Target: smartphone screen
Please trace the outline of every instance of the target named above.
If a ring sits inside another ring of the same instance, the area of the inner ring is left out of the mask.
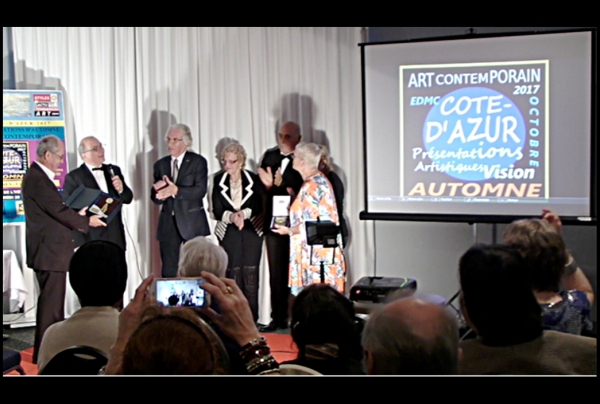
[[[208,303],[207,295],[204,289],[199,286],[204,283],[204,279],[200,278],[189,278],[185,279],[179,278],[160,278],[155,280],[154,293],[157,301],[166,307],[206,307]]]

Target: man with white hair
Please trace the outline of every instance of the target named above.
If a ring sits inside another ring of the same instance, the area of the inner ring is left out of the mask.
[[[133,199],[133,193],[126,183],[119,167],[111,164],[105,164],[105,150],[103,144],[96,138],[91,135],[82,139],[79,144],[78,151],[83,161],[79,167],[73,170],[66,176],[63,197],[65,202],[80,185],[92,189],[98,189],[120,200],[122,204],[130,204]],[[75,247],[79,247],[87,242],[94,240],[111,241],[125,250],[126,246],[125,234],[121,212],[122,205],[119,205],[117,214],[106,227],[92,229],[86,234],[74,231],[73,236]]]
[[[192,144],[191,130],[186,124],[174,124],[167,131],[165,138],[169,155],[162,158],[154,164],[154,184],[151,190],[151,198],[154,203],[161,205],[161,211],[158,225],[157,238],[160,243],[160,250],[162,262],[162,277],[176,277],[178,269],[179,253],[181,245],[194,237],[211,235],[206,212],[203,205],[203,199],[206,195],[208,182],[208,171],[206,158],[189,150]]]

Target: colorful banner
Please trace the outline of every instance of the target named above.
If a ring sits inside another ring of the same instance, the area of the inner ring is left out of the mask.
[[[400,66],[400,99],[402,171],[400,188],[402,196],[431,198],[435,200],[452,201],[454,197],[487,200],[495,199],[506,202],[524,198],[549,198],[549,129],[548,125],[549,91],[549,60],[535,60],[531,61]],[[421,133],[411,133],[409,128],[421,128]]]
[[[55,135],[65,143],[65,125],[63,95],[61,91],[31,90],[3,90],[3,223],[16,223],[25,221],[21,191],[21,184],[26,171],[36,158],[36,152],[39,140],[48,135]],[[65,177],[68,172],[67,160],[65,157],[55,178],[55,183],[60,193],[63,189]]]

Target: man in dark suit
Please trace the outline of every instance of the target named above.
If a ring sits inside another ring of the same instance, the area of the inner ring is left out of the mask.
[[[67,200],[80,185],[93,189],[98,189],[117,198],[124,204],[130,204],[133,199],[133,193],[126,184],[119,166],[103,164],[105,160],[104,147],[96,137],[87,137],[81,140],[78,150],[81,157],[84,162],[81,166],[71,171],[66,177],[63,195],[63,200]],[[118,245],[124,250],[126,249],[126,241],[121,212],[122,205],[119,205],[117,214],[106,227],[91,229],[86,235],[74,230],[73,235],[75,247],[79,247],[85,243],[94,240],[101,240],[110,241]]]
[[[157,161],[154,165],[154,185],[151,191],[151,199],[157,204],[162,205],[157,232],[157,238],[160,243],[160,250],[162,262],[162,277],[177,277],[180,245],[193,237],[210,235],[207,217],[203,204],[203,199],[207,193],[208,173],[207,162],[205,158],[198,154],[188,150],[192,143],[191,129],[185,124],[174,124],[167,131],[166,138],[169,155]]]
[[[74,249],[72,230],[87,234],[90,227],[102,227],[107,225],[97,215],[86,217],[84,209],[78,213],[65,206],[54,182],[54,176],[64,158],[65,149],[61,140],[55,136],[45,136],[38,145],[36,161],[32,164],[23,179],[22,192],[26,222],[26,242],[27,266],[35,271],[40,290],[37,304],[36,327],[34,346],[33,362],[37,363],[38,352],[45,330],[56,322],[64,320],[64,305],[66,286],[66,274]]]
[[[292,168],[293,153],[301,138],[299,125],[293,122],[287,122],[281,126],[278,135],[278,146],[267,150],[263,155],[258,173],[267,191],[266,205],[264,223],[264,229],[269,267],[272,312],[271,313],[272,321],[266,326],[261,328],[261,332],[270,332],[288,327],[287,321],[288,313],[288,300],[290,293],[288,285],[290,250],[290,241],[288,235],[280,235],[271,231],[273,196],[280,195],[290,195],[294,197],[302,186],[303,180],[300,174]]]

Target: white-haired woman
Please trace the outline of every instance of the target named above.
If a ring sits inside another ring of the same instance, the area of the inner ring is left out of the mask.
[[[296,146],[293,162],[293,168],[301,174],[304,182],[290,208],[290,227],[278,226],[274,231],[280,234],[290,234],[290,260],[289,283],[293,295],[297,295],[305,286],[320,282],[320,264],[323,260],[325,271],[325,282],[333,287],[341,293],[345,292],[346,266],[342,251],[342,240],[339,234],[337,242],[340,247],[332,248],[326,248],[308,245],[305,227],[306,221],[332,221],[339,226],[339,218],[333,188],[327,178],[319,169],[321,153],[320,147],[313,143],[301,143]]]
[[[245,149],[238,142],[231,142],[224,147],[221,153],[222,162],[224,169],[214,177],[214,182],[212,194],[212,210],[217,223],[215,232],[220,244],[228,254],[228,261],[226,276],[235,280],[249,302],[255,321],[258,320],[258,296],[259,276],[258,267],[260,262],[262,250],[263,225],[262,216],[263,208],[264,186],[257,175],[245,169],[246,155]]]

